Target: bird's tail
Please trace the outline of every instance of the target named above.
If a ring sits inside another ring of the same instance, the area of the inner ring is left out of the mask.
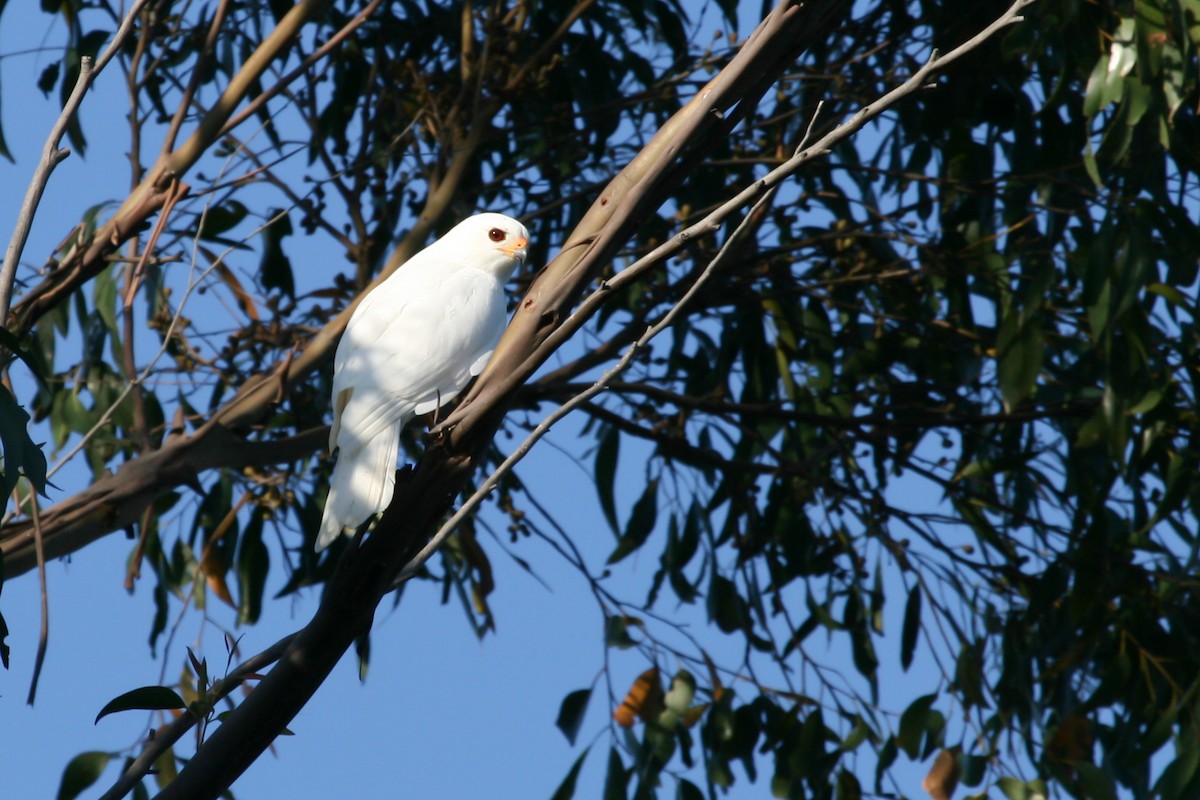
[[[373,515],[385,509],[393,497],[400,425],[396,424],[369,440],[361,447],[354,450],[340,449],[332,475],[316,545],[318,552],[329,546],[345,528],[355,529]]]

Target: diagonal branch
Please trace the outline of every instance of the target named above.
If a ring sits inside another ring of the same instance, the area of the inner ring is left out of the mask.
[[[370,629],[375,608],[419,548],[426,533],[445,512],[496,431],[511,396],[540,363],[541,347],[562,324],[572,300],[631,230],[670,177],[670,169],[688,137],[704,129],[703,118],[743,100],[729,89],[738,83],[749,91],[759,85],[762,76],[777,77],[784,67],[783,54],[797,55],[797,42],[824,35],[847,4],[802,5],[784,0],[751,38],[745,51],[758,53],[757,58],[735,58],[694,101],[680,111],[604,193],[530,289],[479,384],[447,422],[441,425],[416,468],[398,474],[393,501],[372,532],[361,534],[342,553],[314,618],[296,635],[276,665],[159,796],[163,800],[175,798],[215,798],[252,764],[307,702],[357,636]],[[1018,0],[1006,15],[987,29],[989,35],[1018,19],[1016,12],[1030,0]],[[907,91],[915,91],[937,64],[936,56]],[[759,185],[747,199],[761,195],[770,186]],[[824,140],[809,150],[820,152],[829,146]],[[893,103],[904,95],[892,93],[884,99]],[[851,122],[864,123],[863,111]],[[746,81],[741,73],[752,74],[756,80]]]
[[[495,379],[490,393],[476,393],[469,403],[476,424],[451,429],[431,443],[416,468],[398,474],[393,501],[371,534],[361,535],[343,551],[314,618],[298,634],[276,666],[212,736],[160,796],[160,800],[216,797],[262,753],[312,696],[356,637],[370,629],[375,609],[466,480],[503,416],[507,395],[495,390]],[[772,67],[776,77],[789,63],[780,56],[796,57],[804,44],[826,34],[848,3],[826,3],[815,11],[786,0],[760,27],[746,48],[758,57],[736,57],[698,98],[675,115],[649,145],[606,190],[564,246],[563,251],[535,282],[507,334],[507,363],[522,364],[536,350],[538,342],[560,322],[570,302],[605,255],[611,255],[639,221],[637,214],[662,195],[669,171],[688,136],[706,128],[713,108],[726,109],[743,99],[730,87],[747,84],[745,74],[759,78]],[[548,297],[555,302],[549,306],[541,301]],[[514,336],[513,326],[524,328]]]

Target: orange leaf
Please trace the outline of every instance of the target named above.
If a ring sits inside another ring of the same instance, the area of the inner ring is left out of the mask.
[[[621,705],[615,710],[613,716],[619,726],[628,728],[633,725],[635,716],[639,716],[644,720],[652,718],[661,707],[664,694],[657,667],[652,667],[641,674],[633,684]]]
[[[933,800],[950,800],[957,786],[961,772],[956,754],[953,750],[943,749],[938,754],[929,772],[922,781],[922,787]]]
[[[699,705],[693,706],[684,711],[680,718],[685,727],[690,728],[694,726],[702,717],[704,713],[710,705],[706,703]]]
[[[205,570],[205,574],[206,578],[206,582],[210,591],[232,608],[237,608],[229,589],[224,574]]]
[[[218,277],[231,291],[239,308],[253,321],[260,321],[256,306],[251,296],[244,288],[233,272],[222,262],[218,260],[213,266]]]
[[[212,546],[210,541],[210,545],[205,547],[200,568],[204,575],[209,591],[233,608],[237,608],[225,579],[226,567],[220,557],[218,548]]]

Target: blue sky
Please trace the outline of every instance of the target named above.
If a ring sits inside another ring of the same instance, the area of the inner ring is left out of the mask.
[[[638,652],[604,651],[601,616],[582,578],[537,539],[518,542],[515,552],[536,566],[539,582],[495,548],[490,548],[498,588],[491,598],[498,632],[477,641],[455,601],[441,606],[438,587],[413,584],[396,610],[386,601],[376,616],[370,672],[361,684],[355,657],[349,654],[291,726],[295,736],[283,738],[232,787],[238,798],[298,797],[549,797],[582,747],[595,740],[576,796],[599,797],[609,739],[609,706],[601,679],[574,749],[553,725],[563,695],[591,684],[607,663],[617,698],[648,663]],[[235,613],[210,602],[211,623],[193,612],[185,618],[164,658],[152,659],[147,642],[153,608],[148,580],[129,596],[121,586],[130,543],[119,532],[48,568],[51,635],[36,707],[25,706],[39,622],[37,581],[29,574],[7,583],[0,604],[11,630],[12,669],[0,674],[0,752],[6,753],[3,783],[6,797],[52,797],[68,759],[84,750],[127,751],[144,734],[148,718],[137,711],[114,715],[93,726],[94,716],[109,699],[137,686],[177,681],[189,645],[204,654],[217,674],[225,658],[219,625],[234,628]],[[43,68],[59,57],[59,50],[11,55],[56,40],[50,18],[26,2],[6,6],[0,25],[0,74],[3,128],[18,163],[0,162],[0,219],[10,225],[57,109],[32,86]],[[85,159],[73,154],[53,175],[23,261],[38,265],[92,202],[120,195],[128,183],[121,78],[115,69],[105,73],[84,105],[83,120],[91,145]],[[589,476],[567,453],[580,451],[576,420],[561,423],[517,471],[570,532],[597,572],[614,544],[600,511]],[[254,653],[304,624],[316,607],[313,592],[266,604],[260,624],[243,630],[243,655]],[[654,543],[615,570],[610,586],[631,587],[627,599],[638,600],[658,561]],[[906,699],[929,690],[929,682],[893,673],[884,677],[886,705],[902,710]],[[632,447],[624,450],[619,500],[624,516],[645,480]],[[304,251],[291,253],[296,270],[322,274],[339,253],[305,241]],[[704,626],[702,607],[686,612],[707,645],[737,664],[737,643]],[[769,758],[754,786],[738,768],[733,800],[768,796]],[[57,476],[53,501],[80,489],[89,479],[85,468],[69,467]],[[919,797],[920,765],[909,770],[904,792]],[[116,774],[112,769],[86,796],[97,796]],[[852,673],[848,660],[836,648],[826,655]],[[268,595],[283,586],[278,570],[268,581]],[[891,610],[900,614],[899,590],[890,587]],[[872,781],[873,763],[859,773],[865,785]],[[883,650],[885,668],[895,661],[894,650]],[[823,639],[815,634],[808,645],[819,650]],[[881,647],[899,647],[893,635]]]

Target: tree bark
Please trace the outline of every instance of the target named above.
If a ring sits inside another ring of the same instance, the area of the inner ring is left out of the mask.
[[[784,0],[751,36],[742,50],[690,103],[673,116],[645,149],[608,185],[552,262],[536,277],[488,367],[462,405],[435,432],[435,436],[415,470],[400,473],[393,502],[376,527],[345,550],[314,617],[290,645],[279,663],[228,717],[158,798],[215,798],[233,783],[300,711],[356,637],[369,629],[376,605],[390,591],[393,580],[448,508],[496,431],[516,390],[551,353],[541,346],[562,325],[573,302],[636,226],[641,214],[660,202],[664,192],[681,176],[672,169],[689,145],[691,158],[701,157],[719,138],[704,133],[715,128],[729,110],[775,79],[812,42],[825,37],[850,8],[848,0],[808,3]]]

